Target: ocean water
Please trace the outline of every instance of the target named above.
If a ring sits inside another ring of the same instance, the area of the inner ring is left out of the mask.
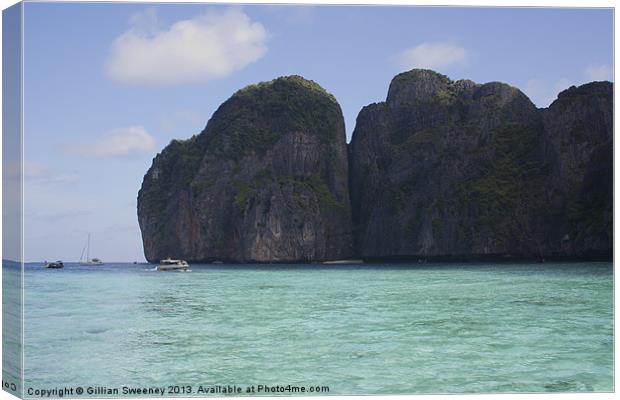
[[[45,270],[38,264],[28,264],[25,271],[24,370],[26,391],[64,387],[152,387],[185,386],[190,393],[165,393],[171,396],[202,395],[195,390],[219,385],[258,386],[329,387],[329,394],[505,393],[510,392],[604,392],[613,391],[613,268],[611,263],[551,263],[543,264],[439,264],[328,266],[256,266],[192,265],[192,272],[155,272],[150,265],[112,264],[95,268],[68,264],[63,270]]]

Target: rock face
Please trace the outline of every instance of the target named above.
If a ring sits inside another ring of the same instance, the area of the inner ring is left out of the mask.
[[[351,213],[347,178],[348,171],[344,124],[341,109],[334,97],[315,83],[295,75],[247,87],[237,92],[217,109],[202,133],[186,141],[172,141],[154,160],[144,179],[138,198],[138,216],[147,260],[154,262],[169,256],[196,262],[216,260],[243,262],[304,262],[346,258],[352,255]]]
[[[544,121],[546,146],[545,156],[552,166],[550,178],[547,188],[553,214],[550,235],[554,239],[552,251],[574,257],[594,257],[611,259],[613,239],[613,86],[610,82],[594,82],[578,87],[572,87],[560,93],[558,97],[548,109],[542,110]]]
[[[612,242],[612,180],[611,176],[612,88],[611,83],[595,83],[567,90],[547,109],[538,110],[520,90],[501,83],[476,84],[470,81],[452,81],[444,76],[428,70],[413,70],[396,76],[391,83],[386,101],[363,108],[359,115],[349,150],[351,196],[356,249],[360,256],[370,258],[433,256],[448,258],[488,256],[543,257],[611,257]]]

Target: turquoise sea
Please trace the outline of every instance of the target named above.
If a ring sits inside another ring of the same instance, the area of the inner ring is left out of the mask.
[[[25,272],[25,391],[66,387],[145,388],[184,385],[190,393],[165,393],[170,396],[200,395],[195,390],[216,385],[265,386],[329,387],[329,394],[500,393],[512,392],[607,392],[613,390],[613,268],[611,263],[550,263],[542,264],[441,264],[336,266],[314,265],[192,265],[192,272],[155,272],[150,265],[110,264],[96,268],[68,264],[63,270],[45,270],[38,264],[27,264]],[[15,350],[15,343],[5,343],[5,351]],[[5,267],[4,274],[20,274]],[[263,394],[296,394],[284,392]]]

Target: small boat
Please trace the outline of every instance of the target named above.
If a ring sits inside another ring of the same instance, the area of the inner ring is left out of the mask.
[[[91,259],[80,263],[80,265],[104,265],[104,262],[98,258],[93,258]]]
[[[157,266],[157,271],[189,271],[189,265],[186,261],[182,260],[177,260],[168,258],[160,261],[160,265]]]
[[[91,238],[90,232],[88,235],[87,242],[85,246],[82,251],[80,258],[79,264],[83,266],[95,266],[104,265],[103,261],[101,259],[97,258],[90,258],[90,236]],[[84,261],[83,258],[85,252],[86,254],[86,258]]]
[[[49,262],[45,261],[43,267],[46,268],[56,269],[63,268],[64,266],[63,262],[59,260],[55,262]]]
[[[339,265],[360,264],[362,264],[365,262],[361,259],[343,259],[341,260],[337,260],[323,261],[322,264],[327,265],[332,265],[330,264]]]

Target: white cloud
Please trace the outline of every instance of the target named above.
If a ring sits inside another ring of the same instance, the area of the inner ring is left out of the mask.
[[[596,66],[595,65],[589,66],[584,71],[589,81],[604,81],[611,80],[613,75],[611,67],[605,64]]]
[[[446,43],[437,42],[433,43],[426,42],[414,47],[406,49],[398,54],[395,58],[396,63],[399,68],[408,69],[417,68],[440,69],[455,64],[463,64],[467,58],[468,52],[465,48]]]
[[[165,30],[158,28],[157,17],[152,9],[142,16],[134,16],[131,20],[132,27],[114,40],[106,65],[106,70],[110,78],[129,83],[162,85],[205,81],[224,76],[241,69],[263,57],[267,50],[265,43],[268,35],[262,24],[253,21],[239,9],[234,8],[218,12],[212,11],[187,20],[178,21]]]
[[[132,126],[128,127],[114,129],[106,133],[89,143],[70,146],[65,151],[70,154],[86,157],[93,157],[97,158],[130,156],[134,155],[154,153],[155,147],[155,139],[141,126]]]

